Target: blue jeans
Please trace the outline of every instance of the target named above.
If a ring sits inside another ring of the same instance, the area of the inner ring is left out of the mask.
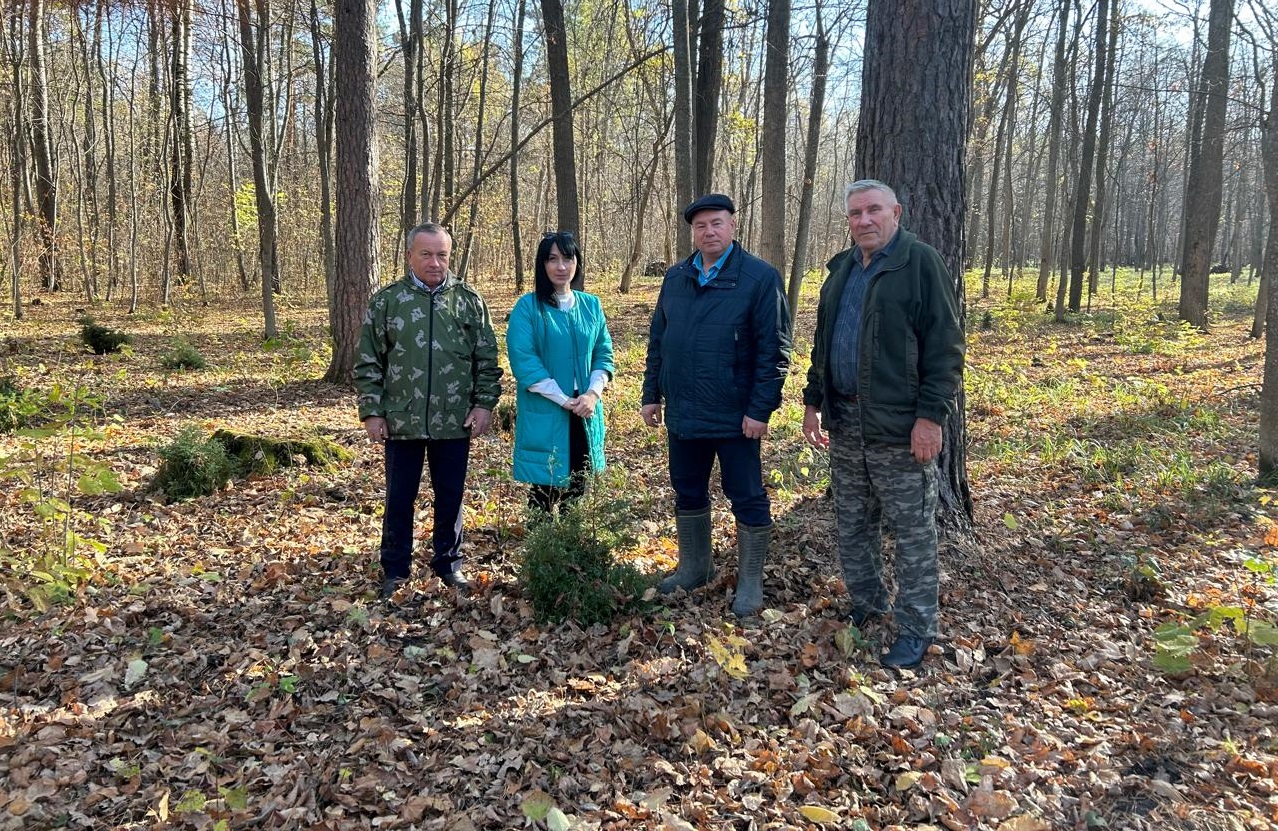
[[[743,525],[758,527],[771,525],[770,502],[762,481],[760,450],[760,440],[741,437],[724,438],[684,439],[671,435],[668,440],[670,477],[676,496],[677,512],[695,512],[710,506],[709,483],[715,458],[719,460],[722,488],[730,502],[734,516]]]
[[[434,499],[431,569],[441,576],[461,569],[462,505],[467,468],[470,438],[446,440],[391,439],[385,442],[385,463],[387,487],[380,553],[384,576],[388,578],[406,578],[410,575],[412,558],[414,507],[419,492],[424,463],[429,466],[430,484]]]

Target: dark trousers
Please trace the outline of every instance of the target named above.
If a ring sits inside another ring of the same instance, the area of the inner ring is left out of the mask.
[[[410,575],[412,558],[414,507],[420,488],[424,462],[428,465],[433,500],[432,571],[441,575],[461,569],[462,517],[461,510],[467,469],[470,438],[445,440],[389,440],[385,442],[385,462],[387,486],[380,555],[385,578],[406,578]]]
[[[669,439],[669,462],[671,482],[676,494],[676,509],[680,512],[698,511],[710,506],[709,483],[715,458],[719,460],[722,488],[730,502],[734,516],[743,525],[758,527],[771,525],[769,499],[762,481],[760,450],[761,441],[744,437],[699,439],[681,439],[671,435]]]
[[[570,479],[567,487],[536,484],[531,486],[528,502],[530,507],[548,514],[558,505],[570,502],[583,495],[587,488],[587,473],[590,468],[588,440],[586,436],[583,418],[568,412],[569,424],[569,461]]]

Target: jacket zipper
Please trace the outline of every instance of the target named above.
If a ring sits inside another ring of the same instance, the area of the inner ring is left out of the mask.
[[[435,292],[428,290],[429,309],[428,340],[427,349],[428,353],[427,376],[427,384],[425,400],[425,415],[424,424],[426,436],[429,440],[431,430],[430,425],[430,406],[433,378],[434,337],[433,333],[435,318]]]

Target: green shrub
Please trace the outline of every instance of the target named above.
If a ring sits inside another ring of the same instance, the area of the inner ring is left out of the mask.
[[[619,612],[639,606],[650,579],[632,565],[618,562],[612,552],[627,541],[625,530],[630,521],[624,502],[601,503],[588,498],[573,505],[561,507],[557,516],[539,518],[533,522],[525,539],[519,566],[519,578],[539,623],[554,623],[572,620],[583,626],[609,622]]]
[[[84,343],[96,354],[103,355],[120,351],[123,346],[131,343],[132,339],[129,334],[105,327],[97,323],[91,318],[87,316],[81,319],[81,336]]]
[[[161,490],[171,499],[180,500],[211,494],[225,486],[232,474],[232,463],[223,445],[219,441],[206,437],[200,429],[189,424],[179,432],[172,442],[159,448],[158,453],[162,462],[153,481],[153,488]]]
[[[13,376],[0,377],[0,433],[10,433],[30,426],[37,421],[43,410],[42,402],[44,397],[35,392],[22,388]]]
[[[207,361],[200,351],[184,338],[177,338],[173,342],[169,351],[161,357],[161,366],[167,370],[202,369],[207,368]]]

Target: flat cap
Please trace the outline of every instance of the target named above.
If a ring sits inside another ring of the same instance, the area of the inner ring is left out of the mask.
[[[683,214],[685,221],[690,225],[696,213],[705,210],[725,210],[735,215],[735,207],[729,196],[719,193],[710,193],[695,200],[684,209]]]

